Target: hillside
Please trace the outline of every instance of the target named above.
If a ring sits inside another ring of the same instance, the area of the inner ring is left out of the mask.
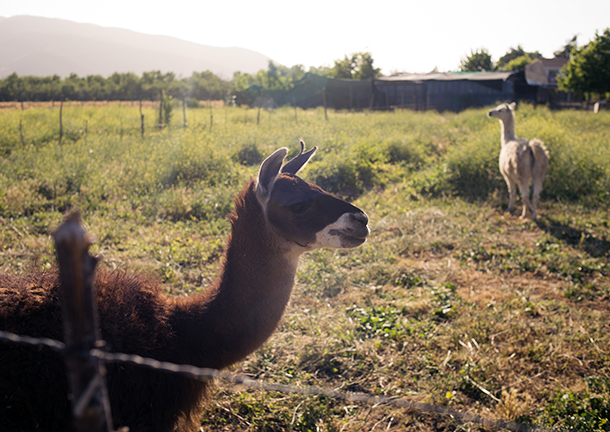
[[[237,47],[217,47],[198,44],[167,36],[149,35],[118,28],[110,28],[64,20],[27,16],[17,16],[9,18],[0,17],[0,79],[15,72],[19,75],[49,76],[55,74],[65,77],[72,73],[82,76],[97,74],[107,77],[115,72],[133,72],[140,76],[144,71],[158,70],[175,73],[179,76],[190,76],[192,72],[209,70],[222,78],[230,79],[235,71],[251,73],[267,68],[269,58],[257,52]]]

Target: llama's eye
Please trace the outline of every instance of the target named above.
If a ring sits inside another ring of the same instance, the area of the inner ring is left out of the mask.
[[[294,213],[302,213],[305,211],[309,208],[309,203],[307,202],[301,202],[303,203],[298,203],[291,206],[289,206],[289,210]]]

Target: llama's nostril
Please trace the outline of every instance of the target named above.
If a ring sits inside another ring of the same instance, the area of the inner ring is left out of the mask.
[[[369,220],[368,217],[365,213],[361,212],[362,213],[352,213],[351,216],[354,220],[360,223],[364,226],[368,225]]]

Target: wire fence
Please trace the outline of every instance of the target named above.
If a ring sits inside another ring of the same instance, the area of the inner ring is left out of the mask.
[[[294,386],[267,382],[256,380],[240,374],[208,368],[200,368],[189,365],[180,365],[134,355],[106,352],[102,346],[88,351],[75,352],[63,342],[47,338],[36,338],[18,335],[4,331],[0,331],[0,341],[4,341],[24,345],[49,348],[60,353],[68,353],[89,359],[95,359],[108,363],[119,363],[135,365],[161,371],[178,374],[198,381],[222,380],[233,385],[235,389],[243,388],[309,396],[323,396],[334,400],[378,406],[391,406],[401,408],[410,411],[446,416],[464,422],[471,422],[487,428],[496,428],[519,432],[551,432],[551,429],[505,420],[493,419],[443,406],[415,401],[411,399],[369,394],[358,392],[340,392],[332,389],[309,386]]]

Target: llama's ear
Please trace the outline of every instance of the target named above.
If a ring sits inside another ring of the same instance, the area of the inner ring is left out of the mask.
[[[305,166],[310,159],[315,153],[318,147],[314,147],[306,152],[304,152],[305,148],[305,144],[303,140],[300,140],[301,149],[299,154],[292,159],[282,168],[282,172],[290,174],[295,175]]]
[[[516,106],[516,102],[513,102],[507,106],[513,111],[515,110]]]
[[[273,184],[279,173],[284,159],[288,151],[288,149],[284,147],[277,150],[263,161],[259,170],[256,187],[256,193],[260,201],[265,203],[270,194]]]

